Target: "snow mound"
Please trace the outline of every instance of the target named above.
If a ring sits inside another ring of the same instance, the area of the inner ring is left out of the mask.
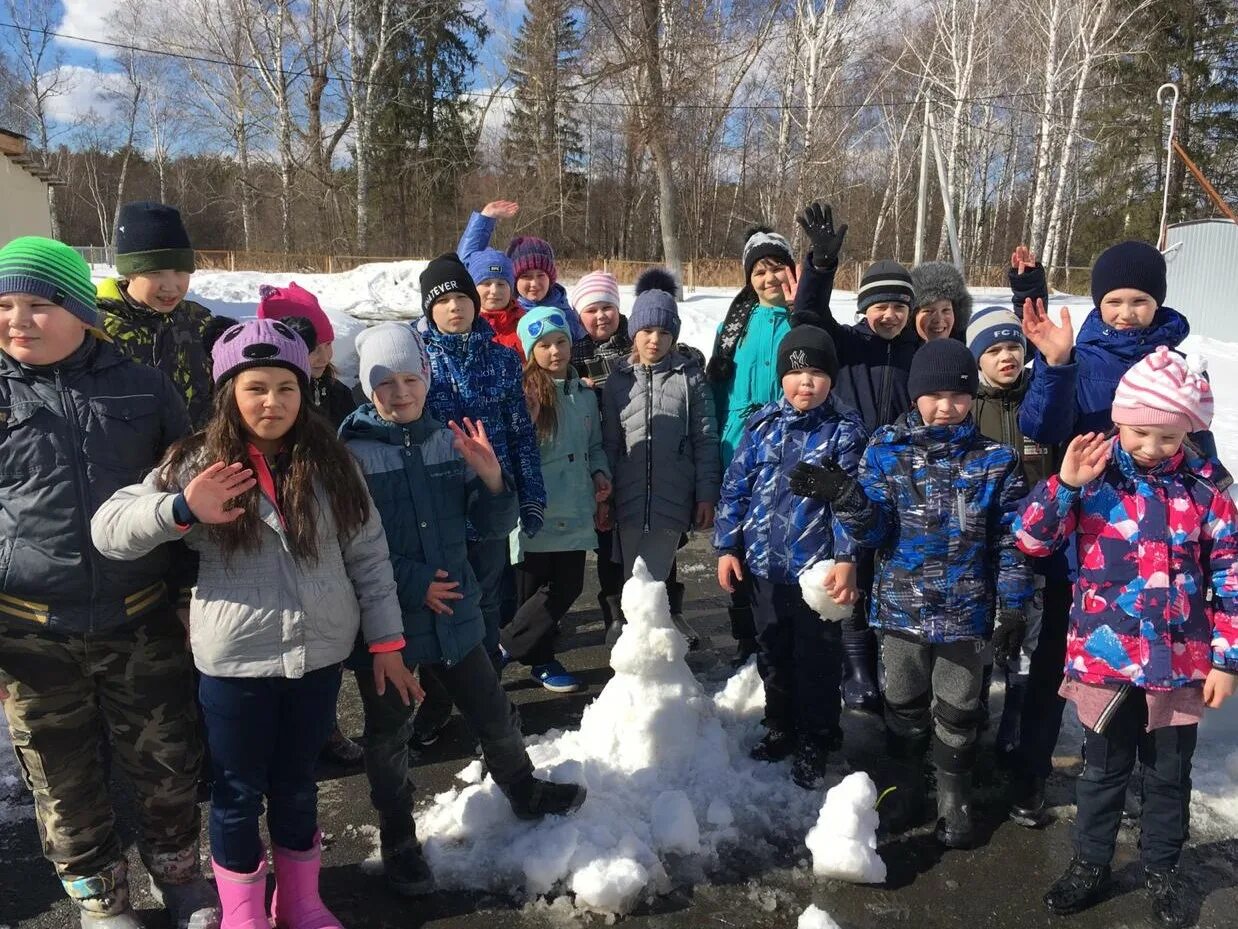
[[[1227,770],[1231,779],[1238,784],[1238,749],[1228,755],[1225,762]]]
[[[807,835],[806,844],[812,854],[814,874],[819,877],[834,878],[857,883],[883,883],[886,877],[886,866],[876,851],[876,832],[878,825],[878,815],[876,811],[877,791],[870,777],[861,771],[848,776],[827,793],[817,823]]]
[[[797,929],[841,929],[838,923],[824,911],[820,909],[815,905],[810,905],[800,916],[797,923]]]
[[[664,584],[653,581],[640,561],[623,591],[622,605],[627,622],[610,656],[615,675],[583,715],[579,731],[553,732],[529,742],[529,754],[540,776],[558,782],[583,782],[590,793],[576,814],[532,823],[518,821],[491,777],[441,793],[418,816],[418,830],[437,883],[444,888],[487,890],[525,898],[573,895],[574,911],[624,915],[655,895],[668,892],[681,872],[688,881],[728,847],[742,850],[748,862],[770,852],[770,842],[798,840],[812,822],[820,795],[794,787],[785,766],[754,763],[747,754],[759,733],[764,694],[753,663],[738,672],[715,697],[708,696],[685,663],[686,643],[672,624]]]
[[[824,588],[825,579],[836,563],[832,558],[814,563],[800,575],[799,582],[805,602],[825,621],[840,621],[852,616],[853,606],[837,604]]]

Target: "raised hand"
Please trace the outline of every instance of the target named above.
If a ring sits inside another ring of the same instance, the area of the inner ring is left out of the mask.
[[[518,202],[503,200],[498,200],[487,203],[481,210],[482,215],[489,218],[500,219],[509,219],[516,216],[520,208]]]
[[[798,273],[796,268],[792,265],[786,267],[783,271],[779,273],[779,279],[787,306],[791,306],[795,299],[798,289]]]
[[[425,695],[417,677],[406,667],[401,651],[377,653],[373,657],[373,669],[375,688],[378,695],[384,695],[388,683],[395,687],[403,703],[407,706],[424,701]]]
[[[1056,366],[1068,363],[1074,346],[1074,330],[1069,310],[1066,306],[1061,308],[1061,325],[1055,324],[1049,317],[1043,300],[1037,299],[1034,304],[1029,297],[1024,303],[1022,325],[1025,336],[1039,351],[1050,366]]]
[[[1012,254],[1010,263],[1012,268],[1014,268],[1019,275],[1023,274],[1027,269],[1035,267],[1037,263],[1035,256],[1026,245],[1021,244],[1017,246]]]
[[[737,583],[744,579],[742,564],[739,558],[733,555],[723,555],[719,557],[717,573],[719,585],[726,592],[733,593]]]
[[[502,473],[500,464],[490,442],[483,422],[465,417],[463,421],[463,428],[453,421],[447,424],[455,437],[453,445],[464,459],[467,466],[471,468],[493,493],[502,487]]]
[[[811,203],[797,218],[797,222],[808,237],[812,245],[814,265],[819,268],[828,268],[836,265],[846,234],[848,227],[845,223],[835,230],[831,205],[818,202]]]
[[[1112,447],[1112,441],[1103,434],[1093,432],[1078,436],[1071,440],[1064,455],[1059,474],[1060,480],[1070,486],[1080,489],[1100,476],[1106,468]]]
[[[189,509],[197,520],[204,524],[224,524],[234,521],[244,514],[244,508],[226,505],[235,498],[253,489],[257,483],[253,471],[239,462],[227,466],[221,461],[209,466],[192,479],[182,492]]]

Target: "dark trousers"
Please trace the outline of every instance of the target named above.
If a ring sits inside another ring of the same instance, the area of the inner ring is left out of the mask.
[[[843,641],[853,646],[852,650],[860,654],[875,655],[877,651],[876,636],[869,626],[867,618],[875,572],[875,552],[871,549],[859,549],[856,558],[856,584],[860,596],[851,615],[841,621]]]
[[[757,633],[754,612],[752,584],[749,575],[745,572],[744,578],[735,583],[735,589],[730,595],[730,606],[728,610],[732,638],[738,640],[755,638]]]
[[[1051,774],[1053,753],[1057,742],[1066,701],[1058,694],[1062,683],[1073,586],[1067,579],[1048,579],[1045,584],[1041,632],[1031,658],[1019,728],[1020,738],[1018,753],[1020,768],[1032,776],[1046,778]]]
[[[375,689],[371,671],[356,671],[356,679],[364,710],[365,766],[373,806],[379,814],[385,844],[392,844],[412,835],[413,785],[410,769],[408,742],[412,732],[413,708],[404,704],[392,686],[380,697]],[[451,667],[441,664],[421,666],[422,680],[432,677],[446,690],[479,739],[488,769],[498,785],[506,785],[526,777],[532,770],[514,708],[499,683],[484,648],[480,644]]]
[[[488,655],[497,656],[502,612],[504,574],[509,565],[509,540],[505,537],[500,539],[489,539],[468,543],[468,559],[478,582],[480,593],[480,606],[485,624],[485,636],[483,644]]]
[[[840,732],[841,702],[841,633],[837,623],[825,622],[804,602],[799,585],[778,584],[749,574],[756,631],[758,667],[765,688],[765,720],[767,726],[801,734],[829,736]]]
[[[1137,758],[1143,765],[1143,800],[1141,818],[1141,857],[1145,868],[1158,871],[1176,867],[1187,835],[1191,781],[1191,763],[1197,739],[1197,725],[1162,727],[1146,733],[1147,714],[1146,693],[1132,687],[1102,733],[1084,728],[1084,768],[1076,783],[1076,845],[1081,859],[1093,864],[1109,864],[1113,857],[1130,778]]]
[[[525,664],[536,666],[552,661],[555,657],[554,642],[560,622],[583,591],[586,551],[526,552],[523,561],[514,566],[517,599],[520,604],[511,622],[501,630],[500,638],[504,648],[512,658]]]
[[[614,560],[615,533],[611,531],[597,533],[597,577],[599,585],[599,598],[610,596],[620,596],[625,579],[622,564]]]
[[[341,681],[341,666],[332,664],[295,679],[278,677],[230,678],[201,675],[198,691],[206,722],[213,772],[212,802],[209,821],[212,857],[226,869],[242,873],[253,873],[263,855],[258,823],[265,795],[268,803],[267,822],[272,843],[295,852],[311,849],[317,830],[317,789],[314,766],[334,724],[335,708]]]

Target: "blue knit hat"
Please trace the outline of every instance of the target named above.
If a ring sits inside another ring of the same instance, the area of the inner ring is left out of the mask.
[[[1093,266],[1091,276],[1091,293],[1094,307],[1099,307],[1106,294],[1118,289],[1131,288],[1142,291],[1152,296],[1158,307],[1164,303],[1167,289],[1167,273],[1165,258],[1153,245],[1133,240],[1120,243],[1105,250],[1097,259]]]
[[[517,331],[525,356],[530,358],[534,346],[540,339],[555,333],[562,332],[567,338],[570,345],[572,338],[568,321],[563,310],[557,307],[537,306],[526,312],[519,321]]]
[[[469,273],[475,284],[479,285],[488,280],[499,279],[504,280],[514,291],[516,278],[512,262],[504,253],[495,249],[484,249],[470,255],[465,264]]]
[[[1026,340],[1019,321],[1009,306],[990,306],[982,309],[973,316],[967,328],[967,336],[968,346],[977,360],[993,345],[1000,342],[1016,342],[1026,351]]]
[[[652,289],[638,295],[628,319],[628,331],[634,334],[644,329],[659,328],[670,332],[674,340],[678,338],[681,324],[674,296],[662,290]]]

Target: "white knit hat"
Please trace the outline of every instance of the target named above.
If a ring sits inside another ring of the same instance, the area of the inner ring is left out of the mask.
[[[359,382],[366,397],[372,399],[375,387],[394,374],[410,374],[422,380],[428,388],[431,384],[431,371],[424,342],[420,334],[407,323],[387,322],[368,328],[358,335],[355,343],[359,358]]]
[[[584,275],[572,289],[570,296],[571,305],[578,312],[593,304],[603,302],[619,306],[620,299],[618,283],[615,277],[606,271],[597,270]]]
[[[1162,426],[1194,432],[1208,429],[1212,420],[1214,403],[1211,387],[1204,373],[1203,358],[1193,357],[1190,361],[1164,346],[1159,346],[1150,354],[1128,369],[1117,386],[1112,408],[1112,420],[1115,424],[1128,425]]]

